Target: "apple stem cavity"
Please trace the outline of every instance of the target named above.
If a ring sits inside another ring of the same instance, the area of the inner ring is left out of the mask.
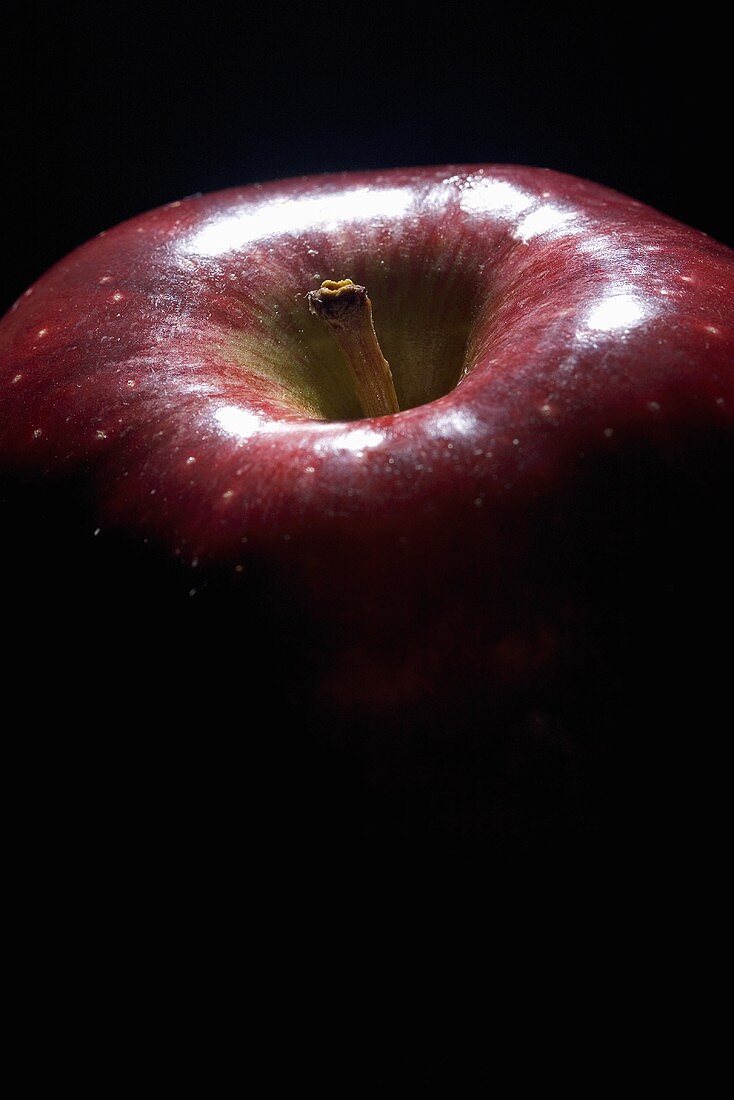
[[[325,279],[319,290],[309,292],[307,296],[310,312],[325,322],[330,329],[347,362],[364,417],[376,417],[396,413],[400,411],[390,366],[382,354],[373,324],[371,303],[365,288],[347,278],[337,281]]]

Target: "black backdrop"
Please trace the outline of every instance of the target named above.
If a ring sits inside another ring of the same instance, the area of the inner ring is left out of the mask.
[[[4,234],[0,312],[53,262],[94,234],[138,212],[191,193],[290,175],[332,170],[457,162],[515,162],[550,167],[594,179],[633,195],[731,244],[734,234],[725,166],[731,134],[727,122],[731,102],[723,33],[702,8],[695,23],[647,17],[618,5],[565,14],[554,4],[539,15],[531,5],[484,5],[481,23],[467,5],[389,4],[364,0],[266,4],[42,4],[5,2],[0,40],[1,136]]]
[[[734,245],[730,183],[725,171],[731,136],[726,41],[699,5],[695,23],[640,21],[639,12],[590,4],[585,15],[562,16],[556,3],[540,18],[528,5],[486,6],[482,26],[457,2],[442,6],[338,0],[231,6],[213,4],[37,3],[6,0],[0,9],[1,313],[50,264],[94,234],[138,212],[191,193],[277,177],[329,170],[454,162],[521,162],[568,171],[619,188]],[[23,957],[23,979],[63,1043],[62,1018],[72,1018],[76,1032],[66,1052],[77,1077],[91,1050],[103,1058],[113,1042],[103,989],[146,1022],[143,995],[157,974],[175,990],[196,1028],[219,996],[190,1003],[197,976],[192,950],[205,942],[206,968],[230,975],[241,958],[262,953],[261,930],[246,932],[238,890],[254,878],[252,854],[237,851],[231,865],[217,852],[219,815],[206,830],[202,796],[181,784],[180,802],[193,822],[182,843],[173,816],[135,846],[126,830],[141,818],[144,782],[157,802],[157,777],[138,780],[132,794],[106,808],[106,772],[94,790],[84,791],[85,765],[114,772],[131,757],[128,729],[110,735],[120,700],[88,714],[107,749],[80,748],[76,757],[56,717],[73,699],[87,711],[89,684],[81,671],[57,696],[39,679],[9,725],[9,739],[28,744],[27,781],[11,776],[22,806],[7,835],[42,900],[20,888],[10,906],[31,906],[33,949]],[[656,1081],[666,1061],[678,1075],[694,1024],[680,997],[686,972],[711,973],[709,912],[724,911],[711,894],[700,847],[678,845],[672,900],[659,921],[642,913],[640,882],[660,884],[656,836],[641,853],[629,903],[614,881],[590,904],[587,871],[580,880],[584,902],[564,922],[558,885],[537,892],[520,952],[477,920],[489,960],[468,945],[466,919],[476,908],[445,892],[461,919],[460,937],[443,927],[413,965],[432,993],[440,976],[437,947],[448,951],[450,973],[469,974],[483,1005],[495,1006],[527,1047],[512,1067],[513,1081],[528,1061],[548,1068],[549,1058],[527,1039],[533,1006],[543,1034],[560,1018],[564,1082],[590,1038],[606,1043],[593,1070],[597,1079],[649,1049]],[[295,858],[276,869],[290,896],[273,926],[280,938],[275,956],[264,953],[272,1000],[252,1000],[250,978],[240,984],[282,1043],[269,1075],[289,1056],[300,1071],[302,1054],[291,1054],[284,1002],[293,1003],[296,1032],[312,1014],[310,1000],[293,1000],[294,954],[314,959],[315,972],[303,978],[304,999],[318,988],[342,1011],[346,991],[324,986],[324,959],[299,925],[312,903],[294,869]],[[351,966],[383,928],[402,956],[392,975],[409,987],[415,979],[405,960],[437,898],[400,926],[392,896],[365,936],[355,936],[341,959],[347,991],[363,989],[364,977]],[[379,975],[377,1021],[365,1033],[368,1052],[356,1061],[360,1075],[381,1044],[385,1012],[395,1002],[402,1048],[409,1011]],[[589,989],[569,990],[568,955],[553,917],[574,938],[587,925],[595,948],[584,961]],[[407,1051],[412,1085],[456,1073],[441,1035],[432,1058]],[[165,1073],[195,1056],[162,1043],[163,1019],[170,1010],[152,990],[149,1033],[166,1058]],[[681,797],[684,833],[708,789],[700,761]],[[560,967],[540,1001],[520,967],[532,968],[543,953]],[[481,1038],[463,1036],[462,1063],[475,1045],[484,1064],[487,1031],[495,1037],[485,1064],[496,1073],[497,1029],[477,1015]],[[18,650],[23,669],[35,669],[53,631],[31,618],[32,646]],[[657,1044],[649,1021],[660,1023],[655,987],[685,1030],[674,1054],[666,1014]],[[143,1040],[125,1024],[110,1062],[116,1074]],[[590,991],[624,1007],[624,1026],[603,1027]],[[319,1081],[340,1043],[325,1029],[314,1049]],[[341,898],[322,925],[330,937],[342,923],[350,935],[354,911]],[[62,955],[72,972],[61,974],[56,997],[32,980],[31,955],[53,983]],[[241,1020],[228,1010],[217,1046],[242,1045]],[[214,906],[215,936],[184,922],[197,906]],[[332,867],[318,852],[301,861],[322,890]],[[593,1036],[583,1035],[557,995],[560,988],[588,1017]],[[692,899],[707,923],[704,938],[681,924]],[[497,986],[497,965],[504,955],[517,1002]],[[57,1068],[66,1064],[32,1024],[36,1045]],[[436,1030],[461,1004],[461,994],[444,998]],[[69,989],[90,1006],[89,1019],[69,1012]],[[641,966],[624,948],[623,930],[646,954]],[[599,932],[601,914],[622,912],[611,935]],[[174,913],[155,919],[153,905],[170,893]],[[261,890],[246,915],[272,916]],[[492,879],[491,909],[507,906],[507,897]],[[95,983],[84,986],[80,966],[90,957]],[[623,964],[610,982],[599,957]],[[108,931],[113,912],[124,925],[123,934]],[[237,933],[220,948],[222,922]],[[42,694],[52,720],[38,723]],[[693,962],[680,956],[686,942],[695,945]],[[710,998],[694,988],[696,1011]],[[139,734],[147,737],[148,716],[140,714]],[[119,814],[119,838],[108,823]],[[143,973],[151,949],[156,963]],[[356,1030],[350,1010],[344,1026]]]

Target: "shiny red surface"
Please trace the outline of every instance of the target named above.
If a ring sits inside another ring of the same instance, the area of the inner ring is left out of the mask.
[[[21,481],[47,480],[91,499],[88,539],[124,536],[180,563],[181,600],[204,597],[213,572],[231,588],[229,599],[246,598],[250,563],[265,561],[281,604],[298,609],[307,637],[324,652],[319,691],[338,699],[377,706],[447,694],[456,675],[489,683],[527,682],[573,647],[586,612],[572,561],[581,553],[577,522],[590,497],[586,470],[616,468],[632,447],[656,448],[664,465],[687,467],[685,439],[734,431],[734,254],[723,246],[620,194],[544,169],[473,166],[390,171],[297,179],[185,199],[134,219],[96,238],[60,262],[18,301],[0,325],[0,466]],[[279,387],[232,354],[237,339],[280,341],[278,307],[330,277],[361,277],[370,266],[400,264],[416,280],[437,254],[473,297],[467,375],[447,397],[390,417],[349,423],[305,419]]]

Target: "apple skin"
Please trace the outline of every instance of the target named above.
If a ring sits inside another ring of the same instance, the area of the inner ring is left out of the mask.
[[[324,769],[324,799],[347,772],[361,794],[355,830],[480,836],[501,847],[569,833],[598,836],[621,813],[614,791],[643,744],[658,746],[675,709],[692,714],[716,675],[706,631],[733,604],[725,503],[731,499],[734,426],[734,255],[728,248],[623,195],[556,172],[521,167],[453,166],[304,178],[196,196],[147,213],[100,235],[57,264],[16,303],[0,324],[0,466],[6,527],[5,573],[19,599],[15,629],[37,650],[38,623],[95,622],[76,655],[98,693],[122,708],[145,689],[170,721],[182,667],[192,671],[176,722],[220,722],[240,698],[250,723],[260,704],[300,731],[293,756],[341,761]],[[348,276],[368,286],[377,325],[393,311],[382,345],[394,366],[413,341],[435,339],[432,364],[441,357],[441,325],[463,325],[465,349],[459,385],[419,406],[420,369],[401,383],[413,408],[379,419],[319,419],[317,321],[308,316],[304,296],[324,279]],[[124,686],[111,670],[121,664],[140,673]],[[375,826],[375,804],[392,806]]]

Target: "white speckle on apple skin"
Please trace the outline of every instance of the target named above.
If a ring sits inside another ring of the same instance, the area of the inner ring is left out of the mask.
[[[22,378],[22,374],[18,373],[12,378],[11,383],[11,384],[15,384],[19,382]]]
[[[661,407],[659,403],[654,401],[647,402],[647,407],[650,412],[656,413],[660,411]]]

